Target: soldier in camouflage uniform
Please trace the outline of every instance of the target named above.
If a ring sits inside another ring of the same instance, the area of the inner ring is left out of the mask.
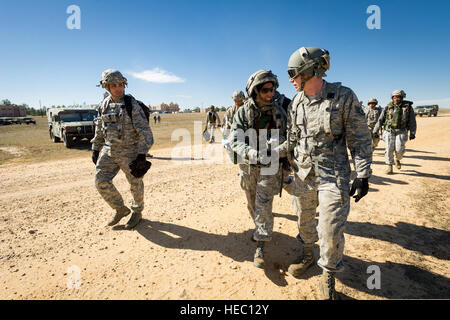
[[[383,128],[383,138],[385,142],[385,160],[387,165],[386,172],[388,175],[393,173],[394,153],[395,151],[395,163],[398,170],[401,170],[401,160],[405,152],[405,145],[408,138],[408,129],[410,133],[409,138],[411,140],[415,139],[416,125],[415,113],[412,107],[413,102],[405,100],[406,95],[403,90],[395,90],[391,95],[392,102],[388,104],[381,114],[378,121],[373,130],[375,136],[378,137],[378,131]]]
[[[92,160],[96,164],[95,179],[95,184],[100,194],[116,213],[108,225],[113,226],[130,213],[130,209],[125,206],[121,195],[112,183],[113,179],[121,169],[130,183],[133,199],[131,206],[133,214],[124,228],[130,229],[137,225],[141,219],[144,206],[144,186],[142,177],[149,168],[135,171],[136,166],[142,168],[149,164],[146,160],[146,153],[153,144],[153,136],[147,119],[143,110],[133,97],[131,101],[132,115],[131,119],[125,107],[124,96],[124,91],[127,81],[118,70],[109,69],[103,72],[100,85],[109,91],[110,95],[103,100],[98,110],[99,115],[95,122],[95,137],[91,140],[93,149]]]
[[[233,118],[239,107],[243,105],[245,97],[245,94],[241,91],[235,91],[232,96],[233,102],[234,100],[234,105],[229,107],[226,111],[225,115],[224,115],[222,127],[223,129],[223,134],[225,138],[229,135],[229,131],[230,131],[233,120]]]
[[[214,141],[214,130],[218,125],[220,128],[220,119],[216,111],[215,112],[215,107],[212,105],[211,104],[210,111],[207,112],[206,119],[206,125],[205,130],[210,130],[210,141],[208,142],[213,143]]]
[[[378,102],[377,99],[373,98],[368,101],[368,106],[365,110],[367,124],[371,133],[372,139],[372,148],[374,151],[379,142],[379,136],[374,136],[374,132],[373,130],[382,112],[382,108],[378,106],[377,107]]]
[[[269,161],[266,161],[268,155],[267,144],[275,138],[278,144],[285,140],[285,135],[287,116],[281,106],[274,103],[274,96],[278,83],[277,77],[269,70],[259,70],[251,75],[247,83],[246,90],[249,98],[238,110],[234,117],[230,132],[231,148],[241,159],[245,159],[245,163],[239,164],[240,185],[246,194],[249,212],[256,226],[251,239],[257,242],[257,247],[254,259],[254,266],[264,269],[264,243],[271,240],[273,229],[273,218],[272,207],[274,195],[280,191],[281,175],[281,167],[279,161],[271,157],[270,162],[275,169],[270,172],[264,172]],[[256,133],[253,139],[238,139],[239,132],[248,133],[252,132]],[[277,133],[278,137],[274,136],[273,132]]]
[[[369,189],[368,180],[371,174],[372,151],[370,135],[360,103],[354,92],[340,83],[329,83],[322,79],[329,67],[330,58],[327,50],[311,47],[302,47],[291,55],[288,65],[290,81],[298,92],[289,108],[287,136],[287,141],[277,148],[281,156],[287,153],[294,170],[294,208],[297,212],[300,239],[303,244],[303,252],[287,270],[296,277],[301,274],[314,262],[313,244],[320,239],[320,258],[317,263],[323,270],[319,283],[320,291],[325,299],[335,299],[335,273],[343,271],[344,229],[350,209],[350,196],[354,195],[356,201],[366,195]],[[354,155],[357,177],[350,188],[350,166],[347,151],[347,146]],[[317,207],[319,207],[319,217],[317,225],[315,217]]]

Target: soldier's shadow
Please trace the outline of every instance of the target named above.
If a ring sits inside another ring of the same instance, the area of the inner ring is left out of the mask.
[[[369,184],[384,185],[394,184],[407,185],[408,183],[403,181],[386,177],[372,175],[369,179]]]
[[[432,152],[419,150],[409,149],[404,150],[407,152],[411,152],[424,153],[430,154],[434,154],[437,152]]]
[[[384,263],[365,261],[348,256],[344,256],[343,259],[345,266],[345,271],[335,276],[345,285],[369,294],[391,299],[446,299],[450,298],[450,279],[444,276],[433,273],[416,266],[388,261]],[[379,268],[379,288],[371,286],[377,283],[374,279],[378,273],[368,267],[375,266]]]
[[[143,218],[135,229],[145,238],[153,243],[166,248],[205,251],[218,251],[223,255],[239,262],[247,261],[252,262],[256,247],[256,243],[249,240],[254,230],[248,230],[241,233],[236,233],[230,232],[226,235],[215,234],[193,229],[188,227],[170,223],[151,221]],[[298,241],[294,238],[278,232],[274,232],[272,241],[267,243],[264,250],[266,266],[264,270],[266,276],[275,284],[279,286],[286,286],[287,282],[285,278],[287,269],[289,265],[295,257],[292,253],[299,246]]]
[[[427,173],[419,172],[416,170],[403,170],[400,173],[407,175],[419,177],[423,177],[439,179],[444,180],[450,180],[450,176],[448,175],[439,175]]]
[[[450,232],[438,229],[415,225],[403,222],[397,222],[395,227],[387,225],[379,225],[367,222],[357,222],[347,221],[345,229],[345,233],[353,235],[395,243],[406,249],[419,252],[425,255],[430,255],[443,260],[450,260],[450,249],[448,244],[450,243]]]
[[[406,155],[402,158],[422,159],[421,160],[439,161],[450,161],[450,158],[440,157],[432,156],[414,155]]]

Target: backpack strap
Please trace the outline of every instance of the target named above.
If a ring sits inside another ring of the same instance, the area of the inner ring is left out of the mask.
[[[124,95],[124,97],[125,107],[128,115],[132,120],[132,98],[134,98],[130,95]]]

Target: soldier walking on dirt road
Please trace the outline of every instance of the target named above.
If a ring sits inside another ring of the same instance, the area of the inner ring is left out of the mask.
[[[277,138],[271,135],[273,130],[278,133],[278,144],[284,141],[287,120],[287,116],[284,110],[274,102],[275,91],[279,84],[277,78],[270,70],[259,70],[251,75],[248,80],[246,88],[249,99],[237,111],[234,117],[230,132],[231,148],[241,159],[245,159],[245,163],[239,164],[240,187],[246,192],[248,210],[255,224],[255,229],[252,236],[252,240],[257,242],[257,248],[254,257],[254,266],[264,269],[264,244],[272,239],[273,227],[273,217],[272,208],[274,195],[280,192],[281,174],[281,163],[276,159],[277,163],[272,163],[272,157],[267,161],[267,145],[269,141]],[[273,170],[266,171],[269,161]],[[249,134],[248,139],[244,138],[244,134]],[[250,133],[255,133],[252,139]],[[242,134],[240,139],[237,137]]]
[[[142,218],[142,212],[144,208],[144,190],[143,177],[152,164],[146,160],[146,155],[154,142],[148,119],[143,109],[132,96],[124,94],[127,80],[118,70],[109,69],[103,72],[100,85],[109,91],[110,95],[102,101],[98,111],[98,117],[95,121],[95,135],[92,141],[92,160],[96,164],[95,177],[95,185],[102,198],[117,212],[107,226],[115,225],[132,210],[132,215],[124,228],[130,229],[136,226]],[[119,170],[123,171],[130,185],[133,198],[130,209],[124,205],[123,198],[112,182]]]
[[[389,103],[383,111],[378,121],[373,130],[374,136],[378,136],[378,131],[382,128],[384,129],[383,136],[385,143],[385,160],[387,165],[386,172],[388,174],[393,174],[394,154],[395,151],[395,163],[398,170],[402,169],[400,160],[402,159],[406,149],[406,143],[408,139],[408,130],[409,132],[409,139],[411,140],[415,139],[416,130],[417,126],[414,111],[412,107],[413,102],[405,100],[406,95],[403,90],[395,90],[391,95],[392,102]]]
[[[279,147],[280,156],[287,155],[294,170],[293,205],[298,217],[299,236],[303,246],[303,252],[288,270],[293,276],[300,276],[314,261],[313,244],[320,239],[320,258],[317,263],[324,270],[319,282],[320,291],[325,299],[335,299],[335,273],[343,271],[344,229],[350,209],[350,198],[356,191],[355,200],[358,201],[368,193],[368,180],[371,174],[372,151],[370,134],[360,102],[354,92],[340,83],[330,83],[322,79],[331,64],[328,50],[311,47],[301,47],[291,55],[288,64],[290,81],[298,93],[295,97],[289,110],[288,118],[287,141]],[[354,156],[357,176],[350,189],[350,165],[347,152],[347,145]],[[315,218],[317,206],[319,209],[318,226]]]

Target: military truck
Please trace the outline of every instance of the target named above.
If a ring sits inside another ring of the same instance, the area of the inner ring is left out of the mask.
[[[52,141],[56,143],[63,140],[65,147],[70,148],[83,139],[93,139],[95,131],[94,120],[97,116],[97,110],[90,108],[47,108],[47,114],[49,129],[49,134]]]
[[[420,116],[421,118],[423,115],[427,115],[429,117],[434,116],[436,117],[438,113],[439,107],[438,105],[426,105],[422,106],[417,106],[415,109],[415,114]]]

